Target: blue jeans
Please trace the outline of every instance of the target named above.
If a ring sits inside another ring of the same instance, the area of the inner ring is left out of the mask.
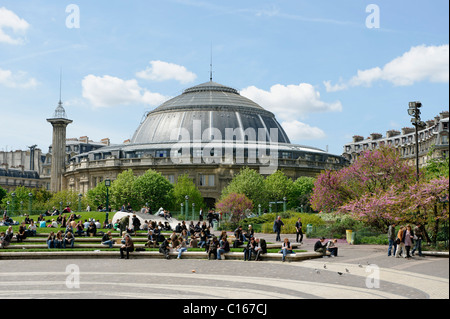
[[[415,241],[415,245],[411,252],[411,253],[413,256],[415,252],[417,249],[420,257],[422,256],[422,252],[421,245],[422,239],[418,239]]]
[[[250,248],[250,249],[245,248],[244,251],[244,261],[249,260],[250,262],[253,253],[254,251],[254,250]]]
[[[225,253],[225,250],[221,248],[220,248],[218,249],[217,250],[217,259],[220,260],[221,258],[221,254]]]
[[[397,244],[396,244],[395,240],[389,239],[388,256],[391,256],[391,251],[393,247],[393,251],[392,255],[394,255],[395,256],[397,248]]]
[[[70,244],[70,248],[73,248],[74,246],[74,240],[72,240],[69,242],[68,240],[64,240],[64,242],[63,247],[66,248],[66,244]]]
[[[283,258],[282,256],[282,261],[286,261],[285,260],[287,254],[291,254],[295,253],[291,250],[285,249],[282,250]]]
[[[55,248],[55,244],[53,240],[47,240],[47,245],[49,249],[54,248]]]
[[[101,243],[104,245],[108,245],[110,249],[111,248],[112,248],[115,243],[115,241],[113,240],[109,240]]]
[[[62,248],[63,244],[63,242],[59,240],[55,240],[54,243],[54,248]]]
[[[188,250],[187,249],[186,247],[181,247],[183,248],[179,248],[178,250],[179,254],[178,252],[178,258],[181,258],[182,253]]]

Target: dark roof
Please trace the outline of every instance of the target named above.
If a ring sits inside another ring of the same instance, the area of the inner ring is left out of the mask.
[[[35,179],[39,179],[39,175],[38,172],[34,171],[28,171],[30,170],[23,171],[20,169],[9,169],[7,170],[3,168],[0,168],[0,176],[13,177],[18,178]]]
[[[135,132],[130,143],[159,143],[179,141],[177,132],[189,132],[191,140],[194,134],[193,125],[194,121],[201,124],[201,133],[210,128],[218,129],[224,141],[226,136],[226,129],[231,129],[242,134],[248,129],[252,129],[258,135],[258,129],[266,129],[269,133],[271,128],[278,129],[278,143],[290,143],[288,136],[275,118],[274,114],[266,110],[256,103],[247,98],[240,95],[235,89],[211,81],[187,89],[180,95],[169,100],[150,112]],[[243,137],[236,140],[244,140]]]

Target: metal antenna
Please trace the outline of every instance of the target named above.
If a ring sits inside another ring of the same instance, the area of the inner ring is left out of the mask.
[[[213,74],[212,67],[212,44],[211,42],[211,46],[210,59],[210,80],[212,83],[212,72]]]
[[[59,92],[60,94],[59,99],[59,103],[62,103],[61,98],[62,82],[62,67],[60,67],[60,92]]]

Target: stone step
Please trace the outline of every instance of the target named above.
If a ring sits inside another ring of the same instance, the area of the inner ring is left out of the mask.
[[[61,259],[84,258],[119,258],[119,251],[80,251],[68,250],[65,251],[27,252],[0,252],[0,259]],[[293,254],[286,255],[286,261],[299,261],[322,257],[322,254],[314,252],[300,252]],[[130,258],[154,258],[163,259],[165,256],[157,251],[144,251],[136,252],[137,251],[130,253]],[[207,259],[209,255],[205,252],[187,251],[182,254],[181,259]],[[222,254],[223,260],[243,260],[245,255],[241,252],[230,252],[228,253]],[[272,260],[281,262],[283,256],[279,253],[269,253],[261,255],[262,261]],[[176,258],[179,253],[175,251],[169,252],[170,258]]]

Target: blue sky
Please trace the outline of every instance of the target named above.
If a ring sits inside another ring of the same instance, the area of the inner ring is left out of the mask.
[[[74,121],[67,128],[67,137],[87,136],[94,141],[109,137],[116,145],[132,137],[145,112],[153,109],[167,99],[182,93],[184,89],[209,80],[211,46],[213,54],[213,80],[232,87],[274,113],[287,132],[293,142],[329,150],[333,154],[342,154],[344,144],[350,142],[353,135],[367,136],[411,125],[407,112],[408,102],[418,100],[423,103],[422,119],[427,120],[448,109],[449,81],[449,2],[445,0],[423,1],[369,1],[341,0],[307,1],[295,0],[273,1],[260,0],[240,1],[176,0],[152,1],[23,1],[0,1],[0,150],[24,149],[36,143],[45,153],[51,143],[51,125],[45,121],[52,115],[59,99],[59,75],[62,68],[62,101],[69,118]],[[371,4],[377,5],[378,11],[365,10]]]

